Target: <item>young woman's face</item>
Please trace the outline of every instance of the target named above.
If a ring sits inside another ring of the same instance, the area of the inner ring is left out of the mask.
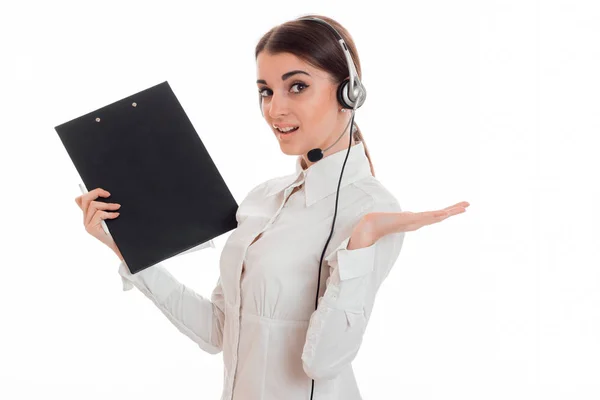
[[[306,166],[311,164],[306,158],[306,153],[317,147],[324,149],[336,141],[348,122],[349,112],[342,113],[336,97],[337,86],[330,81],[331,77],[327,72],[314,68],[291,53],[269,54],[264,51],[257,56],[257,86],[262,99],[262,111],[265,119],[278,141],[283,152],[289,155],[304,155]],[[299,127],[294,133],[281,133],[277,128]],[[341,145],[340,149],[348,147],[348,132],[345,140],[341,139],[335,146]],[[337,150],[332,148],[327,153],[333,153]]]

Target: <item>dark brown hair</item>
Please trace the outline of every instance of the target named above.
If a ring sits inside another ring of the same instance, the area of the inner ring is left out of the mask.
[[[270,54],[291,53],[316,68],[326,71],[332,76],[333,84],[338,85],[349,75],[348,65],[344,54],[335,35],[324,25],[313,21],[301,20],[292,20],[276,26],[262,36],[255,49],[255,59],[264,50]],[[304,16],[320,18],[334,27],[343,38],[352,57],[359,77],[362,81],[361,65],[354,42],[347,30],[336,21],[321,15],[312,14]],[[370,165],[372,175],[375,176],[373,165],[360,128],[354,123],[356,127],[353,137],[355,142],[362,142]],[[259,92],[259,104],[262,105],[262,97]]]

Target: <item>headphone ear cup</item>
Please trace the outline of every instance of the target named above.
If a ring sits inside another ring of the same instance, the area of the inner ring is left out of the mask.
[[[344,108],[349,109],[353,109],[356,103],[350,99],[349,94],[349,83],[350,81],[348,77],[338,86],[337,95],[338,103]],[[366,96],[363,95],[363,97],[356,108],[360,108],[364,102]],[[361,84],[361,90],[364,94],[364,91]]]
[[[354,108],[353,104],[350,104],[350,102],[345,100],[347,99],[349,100],[348,96],[349,86],[349,79],[346,79],[338,86],[337,95],[338,102],[343,108],[350,109]]]

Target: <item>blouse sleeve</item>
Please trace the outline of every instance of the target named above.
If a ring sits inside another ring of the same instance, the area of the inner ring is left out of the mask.
[[[216,354],[222,351],[223,330],[224,322],[224,300],[220,277],[212,293],[210,301],[177,280],[164,266],[159,263],[143,270],[135,274],[131,274],[124,260],[119,265],[118,273],[124,281],[123,290],[129,290],[135,285],[145,296],[151,300],[179,331],[198,344],[201,349],[211,354]]]
[[[369,247],[348,250],[347,247],[350,237],[346,238],[334,252],[326,258],[331,272],[326,282],[325,294],[318,300],[318,308],[311,316],[302,355],[303,368],[307,375],[313,379],[332,379],[353,361],[359,350],[373,307],[376,293],[398,258],[404,240],[405,232],[400,232],[385,235]],[[401,212],[398,202],[377,210],[377,212]]]

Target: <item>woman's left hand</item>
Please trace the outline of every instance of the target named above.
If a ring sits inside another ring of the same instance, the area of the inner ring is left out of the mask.
[[[353,231],[352,239],[355,243],[359,243],[363,246],[367,246],[375,242],[380,238],[388,234],[392,233],[414,231],[424,226],[439,222],[451,216],[465,212],[470,203],[464,201],[437,211],[412,212],[408,211],[396,213],[384,212],[377,212],[366,214],[359,222]]]

